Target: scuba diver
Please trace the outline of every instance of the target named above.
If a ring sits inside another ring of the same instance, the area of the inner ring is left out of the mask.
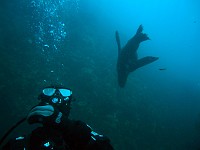
[[[24,136],[20,136],[10,140],[0,149],[5,150],[114,150],[108,138],[93,131],[90,126],[85,123],[81,121],[73,120],[69,119],[68,117],[70,113],[70,107],[71,103],[74,99],[73,95],[71,90],[67,88],[59,86],[51,86],[44,88],[38,98],[40,100],[39,104],[33,107],[29,112],[26,118],[22,119],[18,124],[19,126],[23,121],[27,120],[29,124],[34,124],[38,123],[42,125],[33,130],[30,134]],[[4,139],[10,133],[6,133],[8,134],[1,140],[0,144],[2,144]],[[17,125],[10,130],[10,132],[14,129]]]

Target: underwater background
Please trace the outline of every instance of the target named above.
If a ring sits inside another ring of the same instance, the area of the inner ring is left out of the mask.
[[[87,123],[97,132],[108,136],[116,150],[200,150],[200,144],[200,31],[200,2],[195,0],[124,0],[21,0],[0,0],[0,7],[0,121],[0,136],[2,137],[9,128],[26,115],[31,108],[38,103],[37,97],[43,87],[53,84],[61,84],[72,89],[76,99],[72,106],[70,119],[79,119]],[[115,30],[119,32],[123,46],[135,33],[141,23],[144,27],[144,33],[147,33],[151,40],[145,42],[140,45],[138,52],[139,58],[149,55],[159,57],[158,61],[141,68],[130,74],[125,88],[119,88],[117,81],[116,63],[117,59],[117,45],[115,39]],[[27,133],[31,131],[29,125],[25,123],[17,128],[8,138]]]

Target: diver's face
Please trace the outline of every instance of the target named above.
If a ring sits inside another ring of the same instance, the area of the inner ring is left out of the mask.
[[[50,98],[50,101],[54,104],[61,105],[63,105],[68,104],[66,103],[70,100],[68,96],[64,97],[57,88],[55,92]]]
[[[68,89],[64,88],[45,88],[44,90],[43,88],[43,92],[42,90],[44,97],[45,97],[50,100],[48,100],[48,101],[53,104],[61,105],[65,104],[64,105],[69,101],[70,101],[72,93],[72,91]]]
[[[63,88],[47,88],[43,89],[43,102],[46,102],[56,107],[63,113],[68,116],[70,112],[70,107],[72,94],[71,90]]]

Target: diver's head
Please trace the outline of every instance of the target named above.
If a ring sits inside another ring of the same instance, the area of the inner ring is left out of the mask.
[[[45,104],[49,104],[53,106],[58,108],[60,111],[68,116],[69,116],[70,111],[70,107],[72,99],[73,99],[72,96],[72,91],[68,88],[66,88],[62,86],[48,86],[50,87],[45,87],[42,91],[40,95],[39,94],[38,98],[41,102]]]

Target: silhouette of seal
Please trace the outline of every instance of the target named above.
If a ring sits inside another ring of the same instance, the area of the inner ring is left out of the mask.
[[[116,31],[116,35],[115,33],[118,49],[118,57],[117,64],[118,82],[119,85],[122,89],[125,85],[129,74],[137,69],[153,62],[159,59],[158,57],[149,56],[143,57],[145,58],[138,59],[137,51],[139,46],[141,42],[148,40],[149,40],[149,38],[146,33],[142,33],[143,29],[143,27],[144,26],[140,25],[136,33],[127,43],[123,48],[121,48],[120,39],[118,31]]]

